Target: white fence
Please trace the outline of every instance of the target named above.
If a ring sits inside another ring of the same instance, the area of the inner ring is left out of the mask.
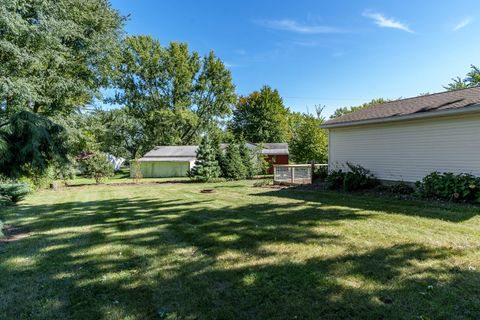
[[[312,164],[292,164],[288,165],[274,165],[274,183],[277,184],[291,185],[306,184],[311,184],[313,175],[312,168]],[[328,170],[328,164],[315,164],[314,169],[315,171],[321,168]]]
[[[308,184],[312,183],[312,166],[309,164],[294,164],[290,165],[274,165],[274,183],[279,184]]]

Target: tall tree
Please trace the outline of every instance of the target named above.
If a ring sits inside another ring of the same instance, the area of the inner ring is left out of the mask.
[[[191,144],[198,141],[200,134],[229,114],[231,105],[235,100],[234,87],[232,83],[231,74],[225,67],[222,61],[211,52],[206,56],[201,58],[198,53],[189,51],[187,44],[173,42],[167,47],[162,47],[158,41],[148,36],[135,36],[126,38],[120,63],[117,68],[116,86],[118,90],[114,102],[125,105],[128,109],[130,114],[140,121],[144,129],[144,149],[160,144]]]
[[[337,118],[344,115],[373,105],[385,103],[390,101],[390,100],[382,98],[378,98],[376,99],[372,99],[371,101],[358,106],[344,107],[339,108],[335,110],[334,114],[331,115],[330,118],[331,119]]]
[[[121,156],[130,159],[135,159],[141,153],[148,151],[149,150],[142,149],[144,138],[144,129],[142,123],[136,118],[130,115],[126,108],[122,108],[120,109],[115,109],[107,112],[103,112],[102,116],[102,120],[105,129],[102,135],[99,139],[101,143],[101,149],[105,152],[110,153],[116,156]]]
[[[292,120],[293,124],[292,129],[292,138],[289,147],[292,160],[298,163],[309,163],[313,162],[318,163],[326,163],[328,160],[328,134],[327,130],[320,127],[324,120],[318,112],[317,115],[305,114],[297,114]]]
[[[63,141],[63,130],[51,121],[51,117],[70,113],[77,108],[86,105],[99,95],[100,88],[108,83],[109,72],[118,44],[123,19],[117,11],[113,10],[107,0],[3,0],[0,6],[0,154],[3,168],[10,163],[12,153],[15,157],[15,165],[18,170],[7,170],[2,173],[9,175],[21,173],[26,174],[32,170],[37,173],[45,170],[45,166],[54,158],[65,158],[65,147],[54,144]],[[15,152],[23,152],[19,158]]]
[[[242,135],[248,141],[254,143],[265,143],[286,142],[289,136],[288,119],[289,110],[285,107],[282,99],[278,91],[268,86],[264,86],[259,91],[255,91],[247,96],[243,96],[238,99],[233,114],[233,118],[230,124],[230,128],[237,136]]]
[[[452,82],[445,86],[444,87],[446,90],[451,91],[469,88],[479,86],[480,84],[480,68],[474,65],[471,65],[471,70],[467,74],[465,78],[458,77],[452,79]]]
[[[51,116],[60,113],[67,113],[78,107],[89,103],[100,93],[99,89],[106,84],[118,44],[123,19],[117,11],[111,8],[108,0],[4,0],[0,6],[0,79],[0,113],[12,114],[20,110],[26,110]]]

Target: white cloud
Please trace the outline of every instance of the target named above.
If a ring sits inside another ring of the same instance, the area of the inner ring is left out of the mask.
[[[318,46],[318,42],[316,41],[307,41],[300,40],[296,41],[291,42],[295,45],[302,47],[314,47]]]
[[[472,18],[468,17],[461,20],[457,25],[453,26],[455,27],[451,30],[455,32],[460,30],[461,29],[462,29],[468,25],[472,22]]]
[[[224,63],[225,67],[231,69],[231,68],[235,68],[240,67],[238,66],[240,65],[231,63],[225,62]]]
[[[387,28],[391,28],[400,30],[411,33],[415,33],[414,32],[413,30],[409,28],[409,26],[392,18],[388,18],[383,15],[383,14],[376,12],[372,12],[367,10],[363,12],[363,16],[372,19],[376,25],[380,27]]]
[[[311,24],[309,25],[300,23],[294,20],[288,19],[283,19],[281,20],[260,20],[255,22],[260,25],[267,28],[286,31],[298,33],[303,34],[316,34],[335,33],[342,32],[341,30],[333,27],[328,26]]]
[[[239,55],[243,55],[242,56],[247,54],[247,51],[245,49],[241,48],[234,51],[234,52]]]

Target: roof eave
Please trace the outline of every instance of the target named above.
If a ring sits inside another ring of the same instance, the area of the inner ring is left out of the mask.
[[[476,104],[471,106],[457,109],[450,109],[438,111],[434,111],[419,113],[410,114],[401,116],[394,116],[382,118],[377,118],[364,120],[344,122],[339,123],[325,124],[321,125],[321,128],[328,129],[332,128],[352,126],[372,124],[393,122],[400,121],[412,120],[437,117],[465,114],[471,113],[480,112],[480,104]]]

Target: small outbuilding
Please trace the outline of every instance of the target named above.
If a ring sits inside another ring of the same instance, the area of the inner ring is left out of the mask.
[[[270,165],[268,173],[273,175],[274,171],[273,165],[285,165],[289,164],[289,151],[287,143],[262,143],[262,153],[265,157],[265,159]]]
[[[195,165],[196,157],[198,146],[157,146],[146,154],[141,158],[137,160],[140,171],[143,177],[147,178],[156,177],[180,177],[187,176],[188,171]],[[275,143],[255,144],[247,143],[247,147],[251,150],[255,150],[261,145],[261,151],[267,161],[271,164],[270,173],[273,173],[273,164],[288,164],[289,159],[288,143]],[[135,171],[132,166],[131,174],[133,178]],[[221,148],[224,149],[228,146],[222,143]]]
[[[329,130],[329,166],[330,170],[344,166],[346,162],[361,165],[370,170],[379,180],[415,182],[434,171],[460,173],[469,173],[480,176],[480,87],[445,92],[398,100],[371,106],[326,122],[322,127]]]
[[[193,167],[196,159],[196,152],[199,146],[157,146],[142,157],[143,158],[138,159],[139,168],[143,177],[180,177],[187,176],[187,172]],[[131,174],[133,175],[133,170],[131,170]]]

